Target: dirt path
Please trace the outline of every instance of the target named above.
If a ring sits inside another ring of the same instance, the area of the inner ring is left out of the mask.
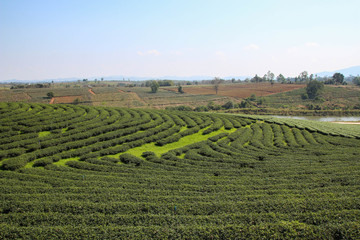
[[[333,122],[331,123],[345,124],[356,125],[360,125],[360,122],[344,122],[338,121],[340,122]]]
[[[55,100],[54,96],[50,101],[49,104],[53,104]]]
[[[126,93],[133,97],[133,99],[138,101],[144,104],[145,105],[147,105],[146,101],[145,101],[141,98],[139,97],[137,93],[133,92],[128,92]]]
[[[92,89],[87,90],[93,95],[97,95],[92,91]]]

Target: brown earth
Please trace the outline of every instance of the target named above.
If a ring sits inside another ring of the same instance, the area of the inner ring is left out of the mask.
[[[253,93],[257,96],[265,96],[278,93],[290,91],[306,87],[306,85],[290,84],[275,84],[271,85],[270,83],[251,83],[247,84],[229,84],[219,85],[218,95],[223,96],[233,97],[240,98],[245,98],[250,97]],[[215,94],[214,86],[210,85],[204,86],[182,86],[185,93],[202,95],[206,95]],[[168,90],[177,91],[177,88],[168,88]]]
[[[87,90],[93,95],[96,95],[93,91],[92,89]]]

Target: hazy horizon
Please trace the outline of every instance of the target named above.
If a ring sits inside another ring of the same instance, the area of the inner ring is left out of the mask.
[[[360,1],[353,0],[337,1],[333,0],[301,1],[271,0],[267,1],[216,0],[178,1],[173,0],[153,1],[117,1],[113,0],[103,1],[54,1],[37,0],[29,1],[14,0],[0,2],[0,80],[20,79],[25,80],[78,77],[85,78],[96,76],[136,76],[145,77],[174,76],[184,77],[189,76],[253,76],[257,74],[261,76],[270,70],[277,75],[281,73],[286,76],[295,76],[304,71],[315,73],[340,69],[360,65],[360,34],[357,30],[360,17],[357,12],[360,7]]]

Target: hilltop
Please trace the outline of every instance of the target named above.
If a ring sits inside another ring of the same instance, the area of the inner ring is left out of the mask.
[[[341,69],[334,71],[330,71],[320,72],[315,75],[318,75],[319,77],[332,76],[334,75],[332,74],[338,73],[336,72],[343,74],[345,76],[356,76],[360,75],[360,66],[352,66],[352,67]]]

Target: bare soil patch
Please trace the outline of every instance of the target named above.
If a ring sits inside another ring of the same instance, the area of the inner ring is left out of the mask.
[[[92,89],[87,90],[93,95],[96,95],[93,91]]]

